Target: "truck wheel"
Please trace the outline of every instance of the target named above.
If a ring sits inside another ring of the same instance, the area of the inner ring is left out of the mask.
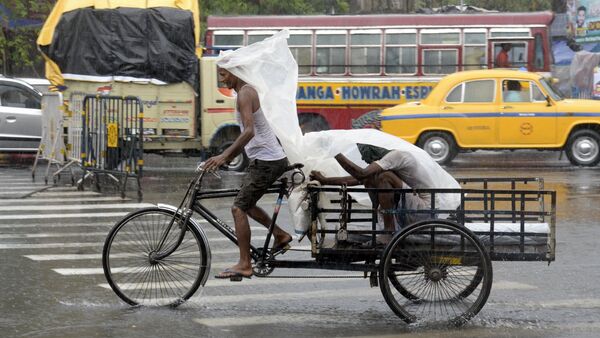
[[[582,166],[596,166],[600,161],[600,134],[593,130],[586,129],[582,130],[579,130],[571,134],[565,147],[565,151],[568,158],[572,164]]]
[[[425,132],[419,139],[417,145],[426,151],[435,161],[441,165],[450,163],[455,156],[457,155],[458,151],[456,143],[453,137],[447,133],[443,132]]]
[[[243,150],[242,153],[241,153],[234,158],[227,166],[227,170],[240,172],[245,170],[247,166],[249,161],[247,156]],[[221,153],[230,146],[233,142],[227,142],[220,147],[219,152],[220,153]]]

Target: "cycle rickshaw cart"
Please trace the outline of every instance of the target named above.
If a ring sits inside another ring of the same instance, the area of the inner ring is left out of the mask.
[[[308,186],[310,225],[306,235],[311,247],[308,259],[282,259],[281,253],[269,248],[273,225],[269,229],[263,247],[251,246],[254,277],[268,277],[275,268],[324,269],[363,272],[372,286],[379,286],[387,304],[403,321],[426,323],[445,322],[460,325],[476,315],[486,302],[492,286],[492,261],[553,261],[555,253],[556,193],[543,189],[543,180],[536,178],[459,178],[463,189],[372,189],[330,186]],[[189,299],[208,279],[211,260],[209,242],[194,212],[237,245],[235,232],[204,205],[208,199],[235,197],[237,189],[201,191],[205,171],[200,170],[191,183],[180,207],[161,205],[132,212],[116,224],[107,237],[103,251],[103,268],[109,284],[118,296],[130,305],[177,306]],[[401,223],[411,214],[421,214],[424,219],[402,227],[385,246],[377,245],[376,236],[386,233],[378,228],[378,209],[359,205],[352,195],[368,193],[393,192],[399,202],[397,209],[391,211]],[[274,224],[284,197],[289,193],[301,165],[294,165],[292,178],[284,177],[268,191],[278,195],[273,215]],[[413,210],[404,208],[407,194],[426,193],[431,195],[431,208],[427,210]],[[460,206],[453,210],[442,210],[435,207],[436,194],[451,194],[460,195]]]

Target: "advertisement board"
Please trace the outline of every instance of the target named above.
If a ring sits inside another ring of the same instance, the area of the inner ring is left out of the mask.
[[[600,42],[600,0],[567,0],[567,6],[566,10],[567,18],[567,27],[568,35],[575,38],[576,42],[581,43]]]

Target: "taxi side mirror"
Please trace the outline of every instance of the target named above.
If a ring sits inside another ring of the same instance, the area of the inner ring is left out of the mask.
[[[545,98],[547,103],[547,107],[553,106],[552,105],[552,103],[549,95],[546,95]]]

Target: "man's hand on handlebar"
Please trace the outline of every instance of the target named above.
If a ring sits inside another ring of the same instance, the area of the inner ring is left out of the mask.
[[[207,171],[208,172],[215,172],[219,170],[219,168],[224,166],[227,164],[227,160],[222,154],[211,157],[204,162],[203,169]]]

